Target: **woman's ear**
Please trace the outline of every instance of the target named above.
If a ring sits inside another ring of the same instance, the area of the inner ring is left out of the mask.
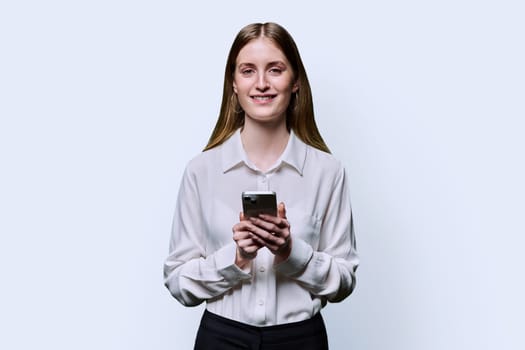
[[[234,93],[238,94],[236,93],[238,93],[237,88],[237,86],[234,80],[233,82],[233,89]]]
[[[299,87],[299,86],[298,82],[295,82],[292,87],[292,93],[296,93],[298,91]]]

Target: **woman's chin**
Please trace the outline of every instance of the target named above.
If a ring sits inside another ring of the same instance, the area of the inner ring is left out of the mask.
[[[245,125],[250,123],[267,126],[278,126],[281,124],[286,125],[285,121],[286,119],[284,115],[280,116],[270,115],[261,115],[249,116],[247,113],[245,116]]]

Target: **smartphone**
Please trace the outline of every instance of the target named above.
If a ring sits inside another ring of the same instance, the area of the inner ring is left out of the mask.
[[[266,214],[274,216],[277,216],[277,206],[276,193],[272,191],[246,191],[242,193],[242,199],[243,211],[245,218],[254,217],[258,217],[259,214]]]

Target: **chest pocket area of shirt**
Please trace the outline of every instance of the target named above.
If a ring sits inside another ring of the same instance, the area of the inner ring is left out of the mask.
[[[314,250],[317,250],[319,242],[320,236],[320,232],[321,222],[322,221],[311,215],[307,214],[303,211],[292,208],[287,208],[286,216],[290,224],[290,230],[292,237],[292,241],[294,237],[300,238],[310,245],[311,245]]]

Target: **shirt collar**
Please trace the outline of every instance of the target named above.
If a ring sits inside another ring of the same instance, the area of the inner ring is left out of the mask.
[[[239,129],[221,145],[222,168],[223,174],[243,163],[249,167],[253,167],[246,154],[243,147]],[[307,145],[303,142],[294,134],[293,130],[291,130],[289,139],[286,147],[282,155],[276,163],[277,167],[280,163],[285,163],[293,168],[302,176],[304,166],[307,152]]]

